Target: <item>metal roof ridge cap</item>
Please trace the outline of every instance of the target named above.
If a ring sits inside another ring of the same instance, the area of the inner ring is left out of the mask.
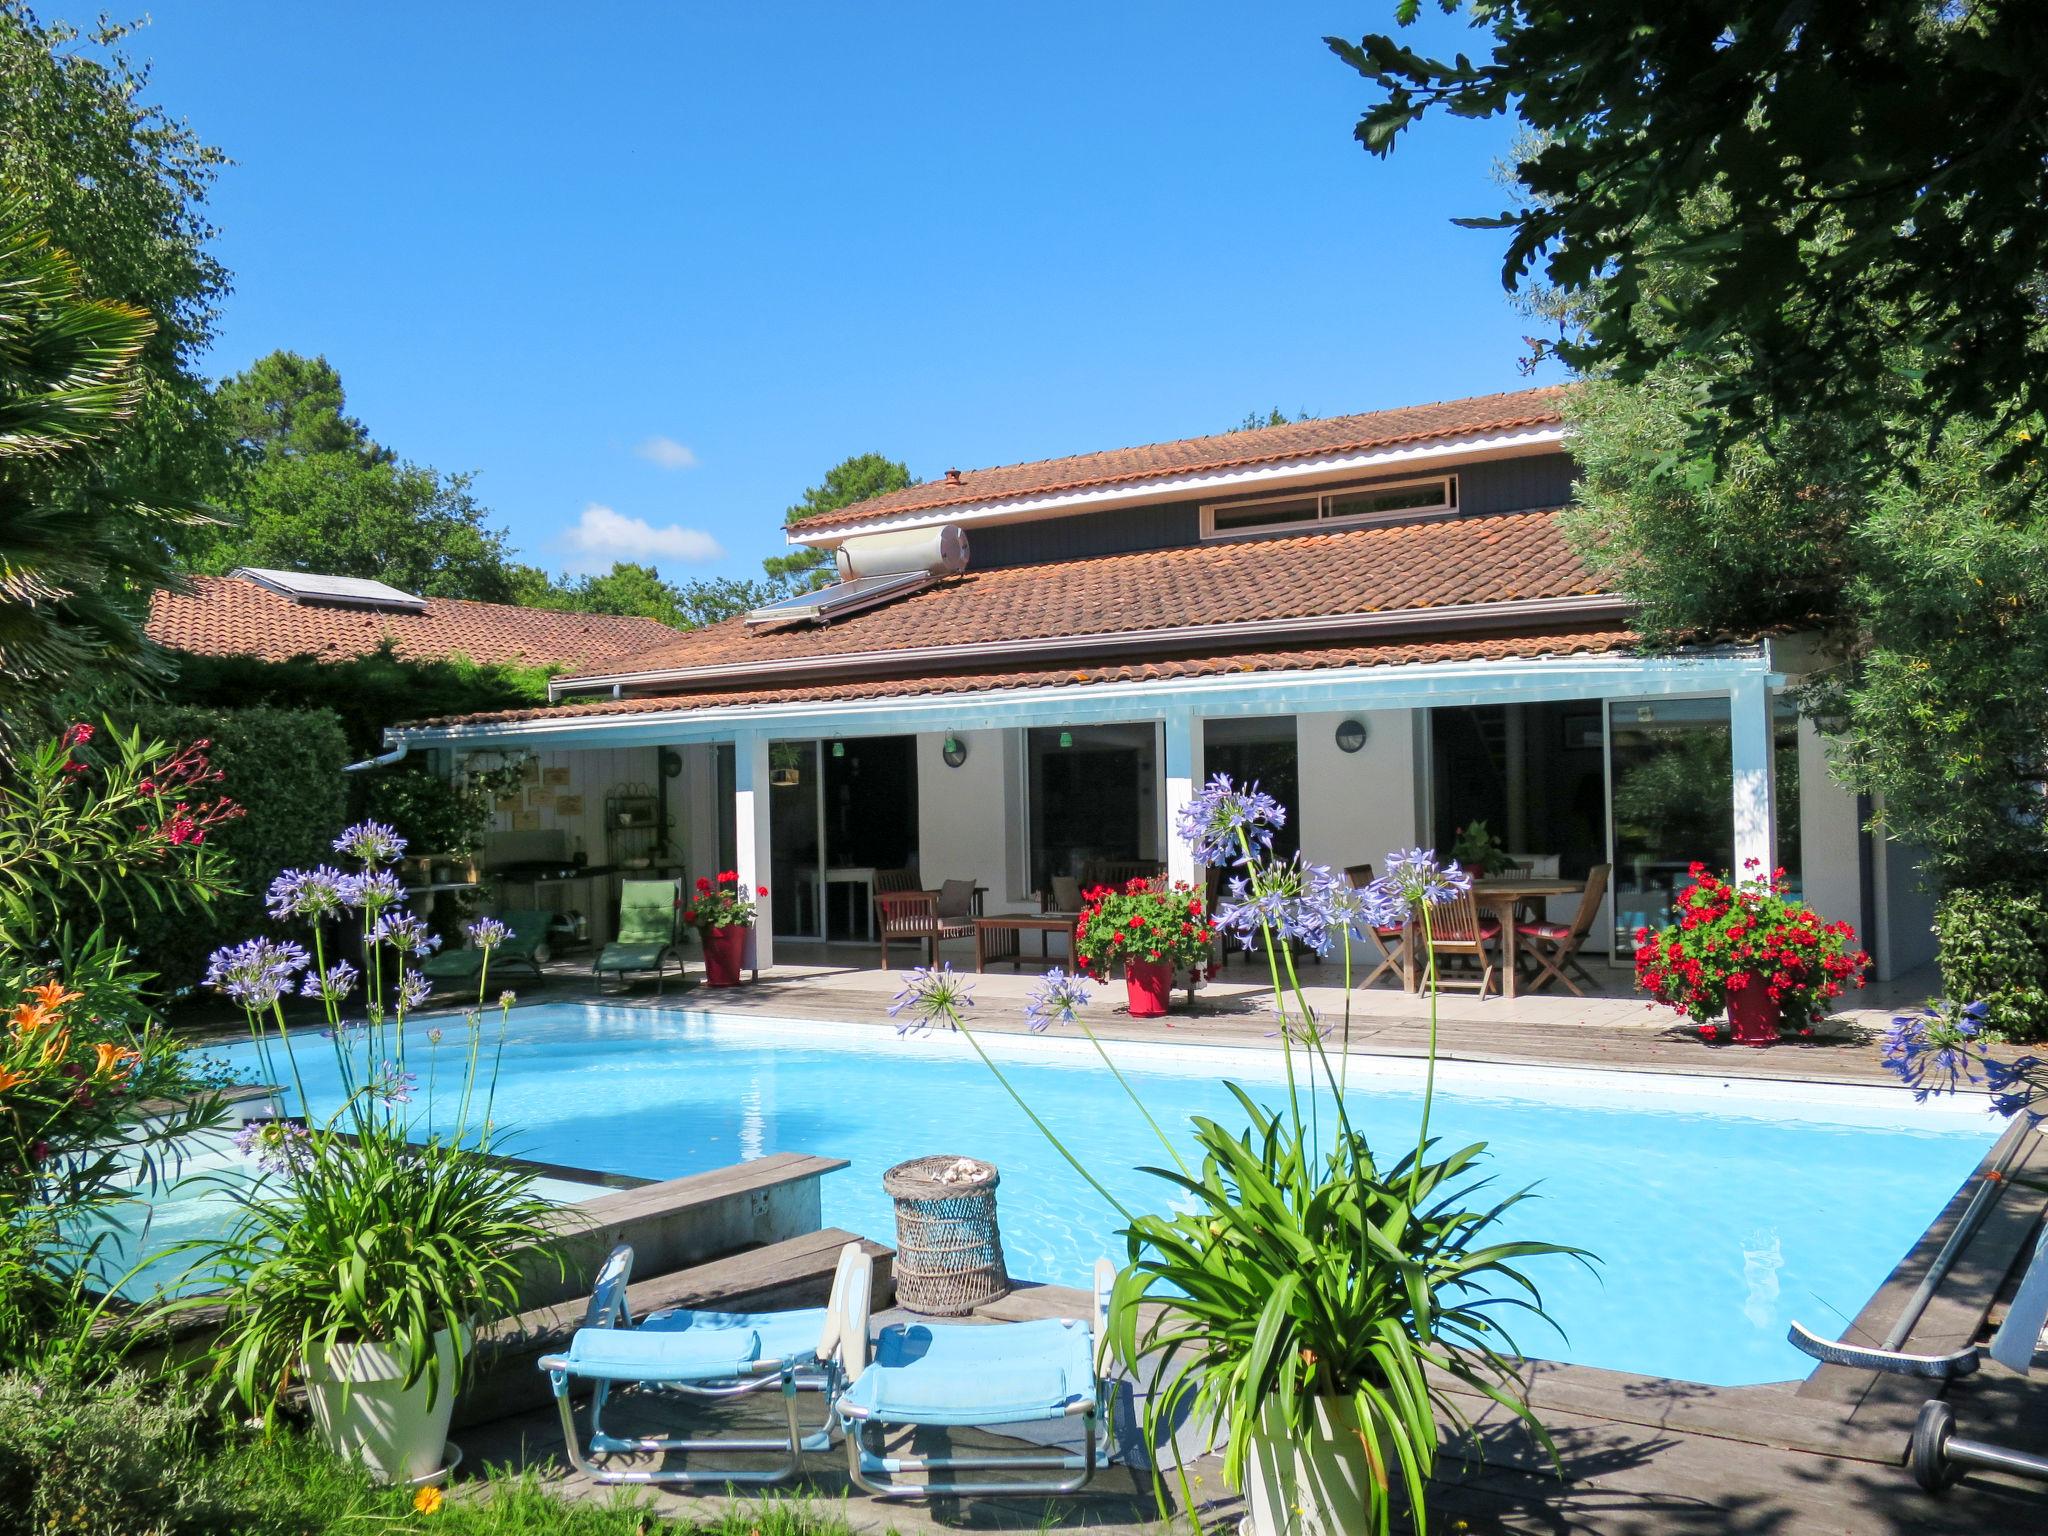
[[[1112,644],[1152,648],[1208,639],[1266,638],[1298,631],[1429,630],[1482,620],[1489,629],[1535,616],[1620,617],[1634,605],[1619,595],[1600,593],[1562,597],[1508,600],[1115,631],[936,646],[907,647],[770,660],[555,678],[549,681],[550,704],[566,694],[626,686],[745,679],[766,675],[831,670],[876,671],[929,660],[985,656],[1014,659],[1061,655],[1076,649]]]

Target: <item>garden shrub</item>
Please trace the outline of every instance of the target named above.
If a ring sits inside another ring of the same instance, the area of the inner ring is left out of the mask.
[[[45,1536],[54,1531],[73,1536],[129,1536],[177,1527],[173,1517],[195,1465],[202,1412],[190,1399],[159,1389],[139,1372],[124,1371],[102,1380],[21,1373],[0,1374],[0,1536]]]
[[[211,950],[263,928],[263,895],[276,870],[325,862],[331,858],[330,841],[347,820],[349,786],[340,768],[350,760],[343,730],[331,711],[275,708],[205,709],[171,705],[140,705],[126,711],[122,724],[139,727],[144,736],[180,742],[209,738],[213,763],[225,775],[218,788],[244,806],[247,815],[212,834],[230,858],[235,892],[217,901],[211,914],[155,915],[146,912],[119,922],[140,951],[140,965],[158,975],[163,990],[174,996],[197,984]],[[81,926],[89,926],[97,914],[83,913]]]
[[[2005,883],[1949,889],[1938,902],[1935,925],[1944,987],[1950,997],[1962,1002],[1983,1001],[1989,1006],[1986,1027],[2009,1041],[2037,1041],[2048,1037],[2048,895],[2038,888]]]

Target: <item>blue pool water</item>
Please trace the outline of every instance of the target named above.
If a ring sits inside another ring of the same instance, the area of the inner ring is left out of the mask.
[[[1518,1335],[1525,1352],[1601,1367],[1736,1386],[1804,1376],[1811,1363],[1783,1342],[1793,1316],[1827,1334],[1858,1310],[1981,1158],[1998,1128],[1979,1107],[1915,1102],[1905,1092],[1445,1064],[1432,1127],[1452,1144],[1485,1139],[1501,1190],[1536,1183],[1538,1197],[1516,1210],[1508,1234],[1575,1244],[1600,1255],[1597,1274],[1562,1259],[1534,1265],[1563,1337],[1531,1323]],[[785,1150],[849,1158],[852,1166],[824,1181],[826,1222],[890,1241],[894,1218],[879,1175],[897,1160],[930,1153],[965,1154],[1000,1166],[1000,1222],[1013,1275],[1085,1285],[1097,1254],[1120,1255],[1115,1218],[1048,1146],[958,1036],[899,1037],[888,1029],[562,1004],[514,1010],[496,1106],[514,1154],[556,1163],[665,1179]],[[1084,1040],[1049,1036],[981,1038],[1028,1100],[1132,1208],[1159,1208],[1171,1191],[1136,1165],[1159,1161],[1159,1148]],[[1200,1112],[1232,1125],[1242,1118],[1222,1084],[1226,1074],[1276,1105],[1284,1092],[1275,1051],[1146,1045],[1109,1047],[1155,1116],[1172,1131]],[[1355,1057],[1349,1090],[1354,1118],[1390,1160],[1417,1132],[1420,1063]],[[300,1057],[317,1110],[335,1103],[333,1060],[315,1037]],[[239,1044],[227,1053],[254,1076],[254,1047]],[[459,1070],[451,1029],[447,1070]]]

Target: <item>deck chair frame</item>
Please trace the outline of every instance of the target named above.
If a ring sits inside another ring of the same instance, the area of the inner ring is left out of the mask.
[[[849,1478],[862,1490],[879,1499],[894,1500],[965,1496],[1065,1496],[1086,1487],[1105,1460],[1104,1446],[1109,1429],[1111,1383],[1103,1367],[1107,1356],[1107,1313],[1115,1271],[1105,1258],[1096,1264],[1092,1345],[1093,1391],[1089,1397],[1039,1419],[1009,1419],[1002,1426],[1082,1420],[1083,1443],[1079,1452],[1032,1452],[929,1455],[889,1454],[883,1441],[892,1429],[972,1427],[964,1421],[915,1420],[856,1415],[842,1402],[837,1406],[845,1439]],[[844,1316],[835,1316],[834,1360],[843,1383],[850,1384],[867,1366],[870,1269],[846,1288]],[[998,1478],[957,1480],[953,1473],[1006,1473]],[[941,1324],[931,1326],[1002,1329],[1006,1324]],[[1011,1473],[1065,1473],[1055,1478],[1017,1478]],[[905,1474],[924,1476],[925,1482],[908,1483],[898,1480]],[[946,1481],[930,1481],[934,1474],[945,1475]]]
[[[762,1485],[785,1481],[800,1471],[803,1452],[829,1450],[838,1423],[830,1407],[839,1382],[828,1352],[842,1291],[857,1270],[864,1275],[869,1261],[857,1243],[841,1249],[826,1326],[809,1370],[801,1360],[768,1359],[741,1376],[687,1381],[651,1378],[637,1382],[593,1379],[587,1442],[578,1438],[571,1395],[575,1374],[568,1358],[551,1354],[539,1362],[553,1386],[569,1459],[577,1471],[603,1485]],[[781,1398],[786,1433],[776,1437],[702,1439],[688,1436],[617,1436],[604,1431],[602,1419],[614,1385],[687,1403],[736,1398],[774,1389]],[[632,1328],[626,1297],[633,1257],[631,1246],[620,1243],[602,1265],[585,1317],[583,1328]],[[697,1455],[774,1454],[779,1458],[765,1467],[746,1468],[621,1470],[602,1465],[615,1454],[671,1454]],[[796,1397],[808,1391],[820,1394],[828,1407],[823,1422],[808,1429],[800,1423]]]

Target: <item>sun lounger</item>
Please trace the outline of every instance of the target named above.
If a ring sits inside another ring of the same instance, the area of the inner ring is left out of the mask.
[[[622,882],[617,938],[603,948],[592,968],[598,977],[615,972],[623,981],[628,974],[652,972],[657,976],[657,992],[662,989],[666,970],[672,962],[679,975],[683,968],[676,942],[679,882],[661,880],[627,880]]]
[[[835,1368],[842,1383],[833,1404],[845,1434],[850,1477],[862,1489],[883,1498],[994,1494],[1055,1495],[1071,1493],[1086,1485],[1098,1467],[1108,1416],[1106,1389],[1098,1365],[1114,1271],[1105,1259],[1097,1264],[1095,1316],[1090,1322],[1068,1319],[989,1324],[912,1322],[889,1325],[868,1350],[868,1267],[866,1262],[843,1294],[844,1312],[837,1318]],[[891,1430],[1013,1429],[1025,1426],[1078,1424],[1083,1439],[1079,1451],[978,1452],[970,1454],[890,1454],[886,1443]],[[958,1479],[960,1472],[1000,1474],[991,1480]],[[902,1482],[902,1474],[923,1474],[927,1482]],[[1016,1477],[1033,1471],[1057,1476]]]
[[[508,933],[490,953],[490,975],[501,978],[515,965],[530,973],[534,980],[544,979],[541,955],[549,935],[553,914],[543,909],[521,909],[504,912],[500,918]],[[428,956],[419,967],[431,981],[474,982],[483,969],[484,952],[472,945]]]
[[[804,1449],[828,1450],[835,1422],[829,1407],[821,1424],[806,1431],[799,1423],[796,1401],[800,1392],[833,1393],[838,1378],[827,1360],[837,1341],[829,1325],[845,1311],[843,1292],[858,1279],[865,1292],[870,1262],[858,1243],[842,1249],[830,1307],[819,1309],[734,1313],[673,1309],[652,1314],[634,1326],[626,1308],[633,1250],[623,1243],[613,1250],[599,1274],[585,1319],[565,1352],[541,1358],[557,1400],[569,1457],[576,1469],[601,1484],[760,1484],[781,1481],[797,1472]],[[773,1438],[702,1438],[614,1435],[603,1428],[603,1415],[615,1390],[710,1400],[775,1389],[782,1397],[786,1432]],[[769,1466],[735,1469],[721,1460],[719,1467],[614,1469],[604,1464],[615,1455],[675,1452],[695,1457],[775,1454]],[[589,1436],[579,1440],[570,1393],[579,1383],[591,1388]]]

